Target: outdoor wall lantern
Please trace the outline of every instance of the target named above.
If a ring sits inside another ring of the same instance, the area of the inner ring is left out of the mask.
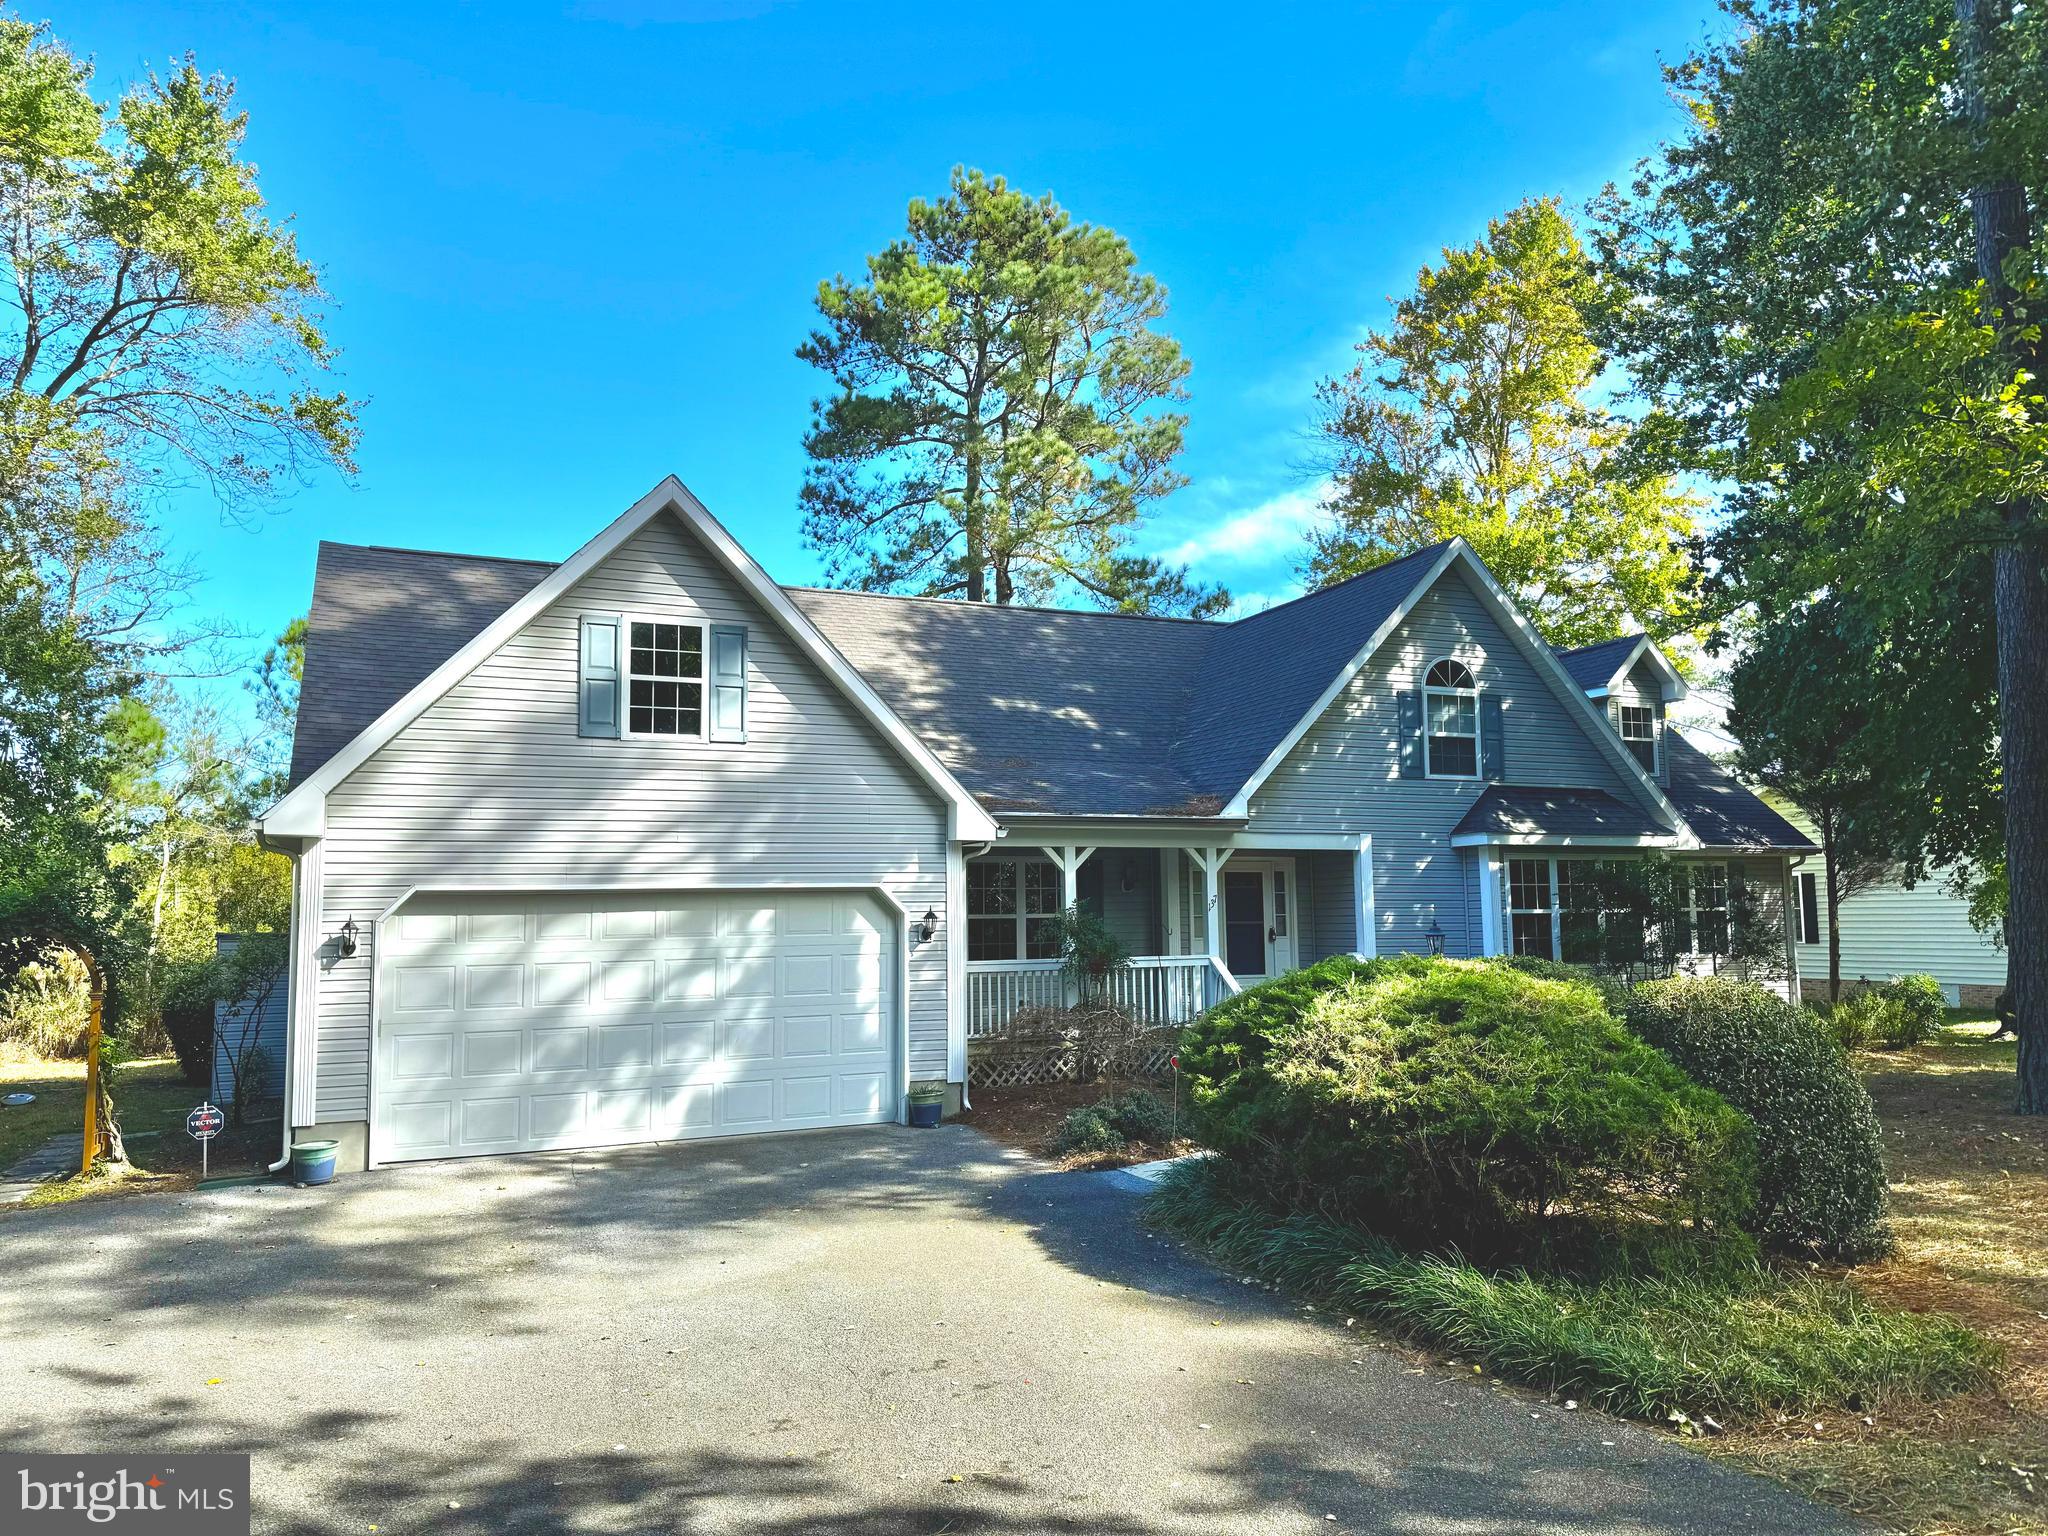
[[[338,953],[341,958],[350,958],[356,954],[359,929],[351,914],[345,921],[339,932],[338,943]]]
[[[930,942],[936,933],[937,915],[935,910],[929,908],[921,920],[917,931],[917,935],[920,942]]]
[[[1429,954],[1433,957],[1442,957],[1445,953],[1446,934],[1434,917],[1425,935]]]

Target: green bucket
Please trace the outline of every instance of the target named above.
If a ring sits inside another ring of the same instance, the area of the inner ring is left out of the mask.
[[[292,1174],[295,1184],[320,1185],[330,1182],[334,1173],[338,1143],[334,1140],[314,1140],[295,1144],[292,1149]]]

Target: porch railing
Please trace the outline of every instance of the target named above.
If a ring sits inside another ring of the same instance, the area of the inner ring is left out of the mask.
[[[1207,955],[1133,957],[1127,966],[1110,974],[1108,988],[1109,1001],[1145,1027],[1177,1027],[1191,1021],[1202,1010],[1241,989],[1225,967]],[[967,965],[967,1032],[970,1040],[1000,1034],[1020,1010],[1037,1007],[1056,1008],[1068,1003],[1068,985],[1058,960],[971,962]]]

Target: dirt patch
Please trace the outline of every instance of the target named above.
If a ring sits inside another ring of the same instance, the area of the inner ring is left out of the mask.
[[[1194,1144],[1184,1138],[1163,1143],[1134,1142],[1122,1151],[1066,1156],[1054,1152],[1052,1143],[1064,1119],[1072,1111],[1135,1089],[1151,1092],[1170,1106],[1173,1102],[1173,1085],[1142,1081],[1105,1080],[1091,1083],[1060,1083],[972,1090],[973,1109],[959,1119],[995,1140],[1070,1169],[1103,1169],[1127,1166],[1179,1155],[1194,1150]]]
[[[1888,1406],[1753,1429],[1715,1443],[1713,1451],[1791,1483],[1818,1498],[1921,1536],[1982,1536],[2048,1533],[2048,1121],[2012,1115],[2015,1046],[1988,1042],[1988,1024],[1950,1030],[1940,1042],[1911,1051],[1873,1054],[1860,1062],[1883,1128],[1898,1251],[1889,1259],[1851,1272],[1845,1277],[1885,1304],[1953,1314],[2000,1343],[2008,1366],[1991,1389],[1949,1403]]]

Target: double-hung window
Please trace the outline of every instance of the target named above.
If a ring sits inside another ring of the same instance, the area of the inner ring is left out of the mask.
[[[1702,956],[1724,956],[1730,952],[1730,884],[1727,865],[1723,863],[1701,863],[1692,866],[1689,886],[1690,952]]]
[[[1511,937],[1513,953],[1555,959],[1554,917],[1555,907],[1550,859],[1509,860],[1508,875]]]
[[[1479,713],[1476,681],[1467,666],[1449,657],[1436,661],[1426,672],[1423,696],[1425,727],[1425,770],[1429,777],[1474,778],[1479,774]]]
[[[704,630],[699,624],[633,620],[629,622],[627,683],[628,691],[627,729],[631,736],[697,737],[703,735]]]
[[[1657,771],[1657,756],[1658,748],[1655,713],[1653,707],[1623,704],[1618,707],[1620,735],[1627,748],[1646,771],[1654,776]]]
[[[1057,919],[1061,911],[1062,883],[1059,868],[1047,859],[984,859],[970,862],[967,871],[968,960],[989,961],[1059,958],[1060,948]]]

